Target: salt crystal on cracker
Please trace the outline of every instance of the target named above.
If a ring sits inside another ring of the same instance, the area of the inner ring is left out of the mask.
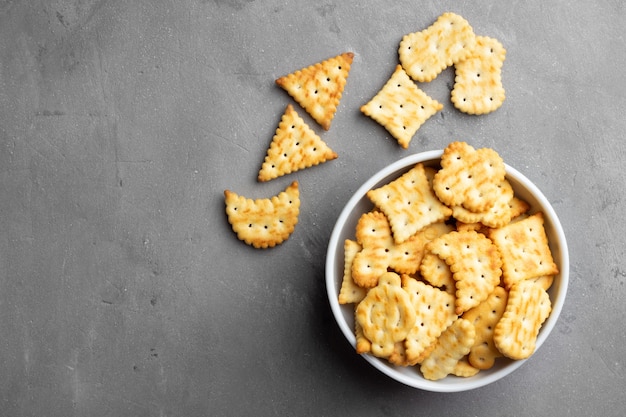
[[[337,154],[311,129],[297,113],[291,104],[288,104],[276,131],[258,175],[258,180],[262,182],[266,181],[337,158]]]
[[[438,111],[442,109],[443,105],[430,97],[418,87],[409,77],[399,64],[391,77],[377,94],[367,103],[361,107],[361,111],[384,127],[398,142],[400,146],[406,149],[414,135],[423,123]]]
[[[329,130],[344,90],[351,67],[354,55],[352,52],[347,52],[276,79],[276,84],[282,88],[298,102],[324,130]]]
[[[408,34],[404,36],[399,45],[399,57],[401,65],[413,80],[420,82],[428,82],[432,80],[447,67],[459,62],[468,57],[475,45],[475,35],[471,26],[464,18],[456,14],[448,12],[442,14],[432,25],[422,31]]]

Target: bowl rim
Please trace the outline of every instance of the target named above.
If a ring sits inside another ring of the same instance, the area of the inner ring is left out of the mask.
[[[340,248],[343,248],[343,241],[340,242],[346,222],[359,202],[364,198],[367,192],[388,177],[421,162],[430,163],[440,160],[444,150],[432,150],[413,154],[402,158],[381,169],[362,184],[346,203],[333,227],[328,246],[325,269],[325,280],[329,301],[334,318],[349,343],[355,348],[356,340],[353,330],[344,319],[341,306],[338,301],[337,282],[342,283],[336,280],[336,259]],[[558,216],[548,200],[535,184],[517,170],[505,163],[506,176],[526,188],[539,203],[544,211],[544,217],[550,224],[557,237],[559,248],[559,290],[552,302],[552,310],[547,320],[543,323],[536,342],[535,354],[553,329],[561,312],[566,296],[569,278],[569,258],[566,238]],[[450,379],[454,377],[447,377],[447,382],[425,380],[423,377],[409,377],[384,360],[369,354],[362,354],[363,358],[377,369],[388,376],[408,386],[434,392],[454,392],[465,391],[485,386],[502,378],[516,370],[529,359],[513,361],[503,367],[492,372],[481,371],[476,377]]]

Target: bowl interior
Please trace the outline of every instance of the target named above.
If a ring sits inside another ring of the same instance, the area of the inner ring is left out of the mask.
[[[343,246],[345,239],[354,239],[356,224],[362,214],[372,209],[373,205],[366,195],[368,190],[381,186],[397,178],[421,161],[426,166],[438,167],[443,150],[420,153],[406,157],[384,168],[363,184],[350,199],[340,214],[330,238],[326,262],[326,282],[329,301],[335,318],[342,332],[354,348],[356,341],[354,333],[354,304],[340,305],[337,298],[343,278],[344,262]],[[560,270],[548,292],[552,303],[552,312],[540,330],[536,345],[536,352],[546,339],[555,325],[563,305],[568,286],[569,262],[566,241],[562,228],[554,210],[540,190],[518,171],[506,164],[507,179],[511,184],[517,196],[530,204],[530,212],[543,211],[546,231],[554,259]],[[509,374],[522,365],[527,360],[515,361],[499,358],[491,369],[480,371],[476,376],[465,378],[450,376],[438,381],[426,380],[415,367],[398,367],[366,353],[364,359],[385,374],[394,379],[409,386],[431,391],[450,392],[469,390],[489,384]]]

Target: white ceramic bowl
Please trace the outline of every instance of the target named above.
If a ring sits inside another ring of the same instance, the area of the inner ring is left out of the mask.
[[[340,214],[330,238],[326,262],[326,285],[331,308],[338,325],[348,341],[354,348],[356,341],[353,330],[354,318],[354,305],[339,305],[338,295],[343,277],[344,261],[343,246],[345,238],[354,239],[356,223],[362,213],[370,210],[373,206],[365,194],[369,190],[381,186],[397,178],[421,161],[426,166],[438,166],[443,151],[437,150],[412,155],[397,161],[378,172],[361,186],[350,199]],[[548,292],[552,303],[552,312],[541,328],[537,339],[535,355],[554,327],[563,306],[568,286],[569,268],[569,260],[566,239],[557,215],[547,199],[535,185],[522,174],[506,164],[507,179],[511,184],[517,196],[528,202],[531,207],[530,212],[543,211],[546,231],[554,259],[560,270]],[[476,376],[465,378],[450,376],[438,381],[425,380],[416,367],[398,367],[366,353],[365,360],[388,376],[406,385],[425,390],[439,392],[454,392],[470,390],[489,384],[504,377],[520,367],[525,361],[532,360],[532,356],[526,360],[514,361],[503,358],[498,358],[494,367],[488,370],[480,371]]]

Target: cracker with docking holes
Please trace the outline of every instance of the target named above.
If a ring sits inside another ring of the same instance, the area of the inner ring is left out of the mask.
[[[456,285],[449,266],[442,258],[426,249],[420,265],[420,273],[423,279],[431,285],[444,290],[449,293],[455,294],[456,290]]]
[[[348,78],[354,56],[353,52],[347,52],[336,56],[281,77],[276,80],[276,84],[282,88],[299,103],[324,130],[329,130],[336,113],[339,104]]]
[[[239,195],[229,190],[224,190],[226,210],[228,220],[239,239],[256,248],[266,248],[273,247],[285,241],[293,232],[298,221],[300,203],[298,182],[294,181],[283,191],[274,197],[254,200]]]
[[[461,205],[452,207],[453,214],[451,215],[457,220],[466,224],[479,223],[489,228],[494,228],[501,227],[507,224],[515,217],[528,210],[529,206],[526,202],[515,197],[513,189],[508,180],[504,179],[498,186],[499,191],[493,206],[484,212],[473,212],[468,210]]]
[[[455,231],[444,235],[428,243],[426,249],[443,259],[449,266],[455,282],[456,294],[455,306],[457,314],[461,314],[484,301],[500,282],[502,260],[496,247],[491,240],[484,235],[474,231],[461,232]]]
[[[362,249],[358,242],[348,239],[344,240],[344,274],[338,298],[339,303],[342,304],[358,303],[364,298],[368,290],[356,284],[352,276],[352,263],[357,253]]]
[[[447,67],[460,62],[470,56],[476,44],[476,37],[470,24],[462,17],[456,14],[448,12],[442,14],[432,25],[421,31],[408,34],[404,36],[399,45],[399,59],[402,66],[410,77],[419,82],[428,82],[432,80]]]
[[[390,268],[399,273],[415,273],[421,260],[425,243],[419,236],[415,235],[400,243],[395,243],[387,217],[380,210],[362,214],[356,226],[356,240],[363,247],[356,253],[352,262],[352,277],[355,283],[361,287],[370,288],[376,286],[379,278]]]
[[[363,334],[371,343],[371,353],[378,357],[387,357],[393,352],[395,343],[404,340],[416,321],[416,314],[409,295],[401,286],[401,279],[399,275],[393,272],[387,272],[381,276],[377,286],[369,290],[366,296],[356,307],[356,319],[363,330]]]
[[[451,207],[461,205],[468,210],[474,212],[483,212],[488,210],[496,203],[500,185],[505,178],[505,166],[503,161],[496,151],[490,148],[474,149],[470,144],[458,141],[450,143],[444,150],[441,159],[441,168],[435,175],[433,179],[433,188],[437,196],[442,202]]]
[[[356,317],[356,308],[354,314],[355,342],[355,349],[358,354],[371,353],[371,343],[363,333],[363,329]]]
[[[425,358],[421,364],[420,369],[425,379],[432,380],[439,380],[454,372],[458,362],[462,360],[464,356],[468,354],[475,338],[475,330],[473,325],[465,319],[459,318],[452,323],[441,335],[438,339],[435,347],[428,357]]]
[[[416,165],[400,177],[378,188],[369,190],[366,195],[389,219],[395,242],[401,243],[428,225],[446,220],[452,213],[451,209],[438,200],[432,189],[425,173],[424,167],[421,163]]]
[[[496,326],[503,314],[507,305],[508,293],[503,287],[498,286],[489,296],[486,300],[464,313],[462,317],[472,323],[475,326],[476,336],[474,344],[471,348],[468,359],[470,364],[477,369],[490,369],[495,363],[495,359],[503,355],[500,352],[495,346],[493,338],[494,330]]]
[[[338,155],[309,127],[297,113],[291,104],[288,104],[276,131],[258,175],[258,180],[263,182],[303,169],[311,167],[330,160],[336,159]]]
[[[521,220],[509,224],[500,228],[491,230],[489,236],[493,241],[502,255],[503,263],[503,280],[506,288],[511,288],[515,283],[527,279],[547,275],[554,275],[559,272],[558,267],[553,259],[544,225],[543,213],[538,212]]]
[[[396,139],[401,147],[406,149],[416,132],[424,122],[443,108],[442,104],[430,97],[412,81],[400,65],[397,65],[395,71],[379,92],[367,103],[361,107],[361,111],[381,125]]]
[[[546,291],[531,280],[525,280],[515,283],[510,290],[506,308],[502,317],[495,327],[493,336],[496,348],[506,357],[516,360],[526,359],[531,356],[535,349],[537,336],[540,328],[551,312],[551,301]]]
[[[455,64],[455,82],[451,94],[451,101],[457,109],[468,114],[479,115],[493,112],[501,106],[505,98],[505,91],[502,84],[501,71],[507,51],[497,39],[484,36],[476,36],[476,44],[469,57]]]
[[[415,324],[406,337],[405,343],[406,353],[406,360],[409,365],[415,365],[424,359],[427,348],[433,344],[445,329],[449,327],[458,317],[455,312],[455,299],[453,295],[403,274],[402,279],[402,286],[410,295],[416,314]]]

